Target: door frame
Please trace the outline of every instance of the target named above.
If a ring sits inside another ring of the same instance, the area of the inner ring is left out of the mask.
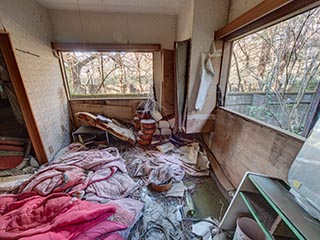
[[[14,51],[9,33],[5,31],[0,29],[0,49],[4,58],[11,81],[16,94],[17,99],[21,109],[23,115],[27,130],[35,152],[38,162],[42,164],[48,161],[47,157],[41,137],[30,104],[24,85],[23,79],[20,72],[16,59]]]

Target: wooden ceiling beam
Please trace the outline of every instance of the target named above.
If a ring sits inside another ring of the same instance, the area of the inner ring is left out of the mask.
[[[283,18],[287,16],[287,18],[291,17],[301,12],[299,10],[305,11],[320,5],[320,1],[318,0],[266,0],[264,1],[229,23],[215,32],[215,40],[231,40],[236,38],[245,34],[261,28],[269,26],[274,23],[278,20]]]
[[[125,51],[132,52],[151,52],[160,51],[161,49],[161,45],[159,44],[117,44],[95,43],[66,43],[52,42],[51,45],[54,50],[63,52],[64,51],[96,51],[100,52],[107,51],[113,51],[118,52],[116,51],[127,52]]]

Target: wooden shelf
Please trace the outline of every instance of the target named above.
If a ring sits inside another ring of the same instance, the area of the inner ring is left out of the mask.
[[[229,206],[219,226],[220,229],[226,231],[234,231],[238,217],[251,215],[262,229],[265,234],[267,239],[297,239],[301,240],[305,239],[312,240],[320,240],[320,222],[312,217],[299,205],[294,196],[290,191],[290,187],[282,180],[277,179],[255,173],[247,172],[243,178],[232,201]]]
[[[249,178],[264,198],[268,203],[281,218],[295,235],[299,239],[319,239],[320,233],[320,222],[317,220],[312,218],[296,201],[293,195],[289,191],[289,186],[284,183],[283,181],[269,178],[267,177],[255,175],[248,175]]]
[[[252,194],[243,192],[240,192],[240,196],[241,196],[244,202],[248,208],[250,212],[268,239],[272,240],[273,239],[274,239],[272,235],[268,230],[268,229],[264,223],[264,222],[261,217],[261,213],[265,212],[268,213],[267,211],[260,211],[261,209],[256,207],[260,204],[256,204],[261,201],[255,201],[258,199],[263,200],[260,195],[252,193],[256,196],[252,196]]]

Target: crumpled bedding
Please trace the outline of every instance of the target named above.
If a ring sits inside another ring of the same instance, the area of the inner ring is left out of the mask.
[[[98,204],[78,199],[63,193],[53,193],[46,197],[39,196],[34,193],[24,193],[15,195],[13,194],[0,195],[0,239],[42,240],[45,239],[53,240],[68,239],[88,240],[94,239],[117,240],[123,238],[117,231],[125,229],[136,221],[137,214],[141,212],[143,204],[137,200],[129,199],[118,202],[103,204]],[[122,208],[121,206],[127,206],[127,209]]]
[[[13,191],[19,188],[21,184],[27,180],[27,179],[32,176],[29,174],[23,174],[21,175],[1,177],[0,178],[0,194]]]
[[[208,176],[210,172],[206,169],[202,170],[197,169],[190,164],[188,164],[182,161],[177,154],[163,154],[159,152],[155,151],[148,151],[149,156],[141,154],[137,154],[135,160],[133,160],[130,166],[135,169],[134,176],[148,176],[146,184],[154,183],[155,184],[162,184],[167,182],[171,179],[173,179],[177,182],[181,181],[184,177],[186,173],[192,176]]]
[[[172,178],[176,180],[176,181],[180,181],[184,178],[185,174],[184,170],[179,166],[174,164],[170,164],[165,161],[164,159],[155,157],[148,158],[144,157],[140,157],[133,161],[132,165],[135,166],[136,170],[134,174],[136,176],[141,176],[148,175],[148,179],[146,184],[154,183],[155,184],[161,184],[167,182]]]
[[[60,192],[65,192],[91,201],[106,202],[111,199],[117,199],[126,197],[139,187],[128,174],[125,164],[117,149],[113,147],[101,150],[83,150],[83,148],[75,146],[75,144],[71,144],[66,151],[62,153],[47,166],[44,167],[37,173],[19,187],[19,193],[28,192],[35,192],[42,196],[46,196],[51,193]]]

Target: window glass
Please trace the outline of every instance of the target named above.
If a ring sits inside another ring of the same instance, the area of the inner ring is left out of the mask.
[[[62,52],[63,59],[66,76],[66,80],[69,92],[71,98],[96,98],[119,97],[146,97],[151,95],[153,91],[153,54],[149,52]]]
[[[315,96],[320,77],[320,8],[317,8],[292,18],[260,31],[244,37],[233,42],[233,46],[229,73],[225,106],[227,108],[273,125],[297,134],[301,134],[310,109],[310,104]]]

